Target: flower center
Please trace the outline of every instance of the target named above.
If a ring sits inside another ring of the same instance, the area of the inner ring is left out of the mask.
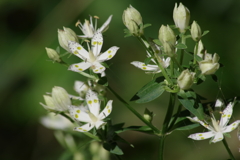
[[[94,123],[98,121],[98,119],[95,115],[90,112],[88,114],[91,119]]]

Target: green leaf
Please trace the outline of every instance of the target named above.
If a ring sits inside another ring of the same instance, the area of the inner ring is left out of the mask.
[[[111,153],[118,155],[123,155],[124,154],[122,150],[117,146],[117,143],[110,143],[112,144],[108,143],[104,143],[103,146],[103,147]]]
[[[152,25],[150,24],[145,24],[144,23],[143,28],[146,28]]]
[[[197,62],[204,60],[202,58],[197,55],[194,55],[194,56],[196,60],[197,61],[199,61]]]
[[[211,31],[206,30],[208,31],[204,31],[202,35],[202,37],[209,33]]]
[[[188,119],[184,117],[185,118],[183,118],[175,124],[174,125],[170,130],[169,132],[176,130],[189,130],[197,127],[201,125],[198,123],[194,123],[192,122]]]
[[[212,79],[216,82],[218,82],[218,77],[217,76],[213,74],[212,76],[211,74]]]
[[[162,45],[159,39],[154,39],[153,42],[158,45],[161,46]]]
[[[178,94],[178,99],[183,106],[190,111],[193,115],[197,116],[200,120],[203,120],[204,118],[204,114],[202,104],[201,105],[200,100],[197,96],[193,91],[189,91],[183,92],[185,91],[180,91]]]
[[[152,58],[153,57],[149,57],[144,60],[145,65],[148,65]]]
[[[187,49],[187,46],[186,45],[182,43],[178,43],[176,46],[176,48],[181,49]]]
[[[153,134],[154,132],[152,130],[149,126],[130,126],[125,128],[124,128],[121,130],[115,132],[118,133],[119,133],[127,131],[139,131],[140,132]]]

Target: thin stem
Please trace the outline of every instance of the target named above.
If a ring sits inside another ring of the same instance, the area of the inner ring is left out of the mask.
[[[184,56],[184,49],[181,50],[180,59],[180,65],[182,65]],[[186,40],[184,34],[182,34],[181,39],[181,43],[184,44],[186,43]]]
[[[231,160],[236,160],[233,155],[229,147],[228,146],[227,141],[226,143],[225,137],[222,141],[228,153],[231,158]]]
[[[195,56],[197,55],[198,49],[198,42],[197,40],[195,47],[196,45],[194,52],[194,58],[193,56],[194,59],[193,64],[196,64],[196,60]]]
[[[176,116],[174,118],[171,122],[168,128],[168,132],[170,128],[171,131],[171,129],[175,123],[181,111],[182,107],[182,105],[180,105],[179,104],[178,109],[176,113]]]
[[[59,113],[64,117],[66,118],[73,123],[74,123],[74,119],[73,121],[72,118],[63,112]]]
[[[160,132],[157,128],[148,121],[140,114],[132,107],[119,95],[108,85],[108,87],[107,87],[118,99],[120,101],[134,114],[142,121],[148,126],[156,133],[159,134]]]
[[[167,130],[168,130],[168,128],[172,115],[174,109],[175,99],[176,95],[175,97],[175,93],[170,93],[170,96],[168,108],[163,124],[162,135],[165,135]]]
[[[164,158],[163,154],[164,152],[164,148],[165,136],[161,136],[163,137],[160,137],[159,150],[159,160],[163,160]]]

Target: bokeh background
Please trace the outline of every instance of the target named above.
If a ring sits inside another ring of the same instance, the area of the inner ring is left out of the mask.
[[[55,48],[58,46],[57,29],[64,26],[72,28],[78,35],[82,34],[80,30],[74,26],[76,21],[88,19],[90,14],[101,17],[97,24],[102,24],[111,13],[113,17],[109,30],[105,34],[103,50],[115,45],[121,47],[115,57],[111,60],[112,66],[107,72],[110,85],[128,101],[138,89],[151,80],[151,75],[146,75],[140,70],[130,65],[133,60],[143,61],[145,57],[145,52],[134,37],[124,38],[122,18],[122,13],[130,4],[141,12],[144,22],[152,24],[145,32],[148,37],[157,38],[159,29],[162,24],[173,24],[172,13],[176,0],[150,0],[146,1],[132,0],[125,1],[101,0],[43,0],[39,1],[23,0],[0,0],[0,78],[0,105],[1,109],[0,116],[0,160],[38,160],[57,159],[63,150],[54,137],[52,131],[43,127],[39,122],[39,118],[47,113],[38,103],[43,101],[43,93],[51,91],[52,86],[63,86],[69,93],[74,94],[73,87],[74,80],[84,80],[84,78],[62,66],[49,61],[45,51],[45,47]],[[200,87],[194,86],[195,90],[210,101],[214,101],[219,95],[227,98],[239,95],[240,87],[239,63],[240,45],[240,0],[182,0],[183,4],[188,7],[191,13],[191,21],[196,20],[203,30],[210,30],[209,34],[202,39],[209,53],[218,53],[221,57],[220,62],[225,65],[217,72],[220,82],[216,83],[208,76],[207,82]],[[196,130],[183,132],[178,130],[166,139],[165,158],[169,160],[177,159],[182,160],[225,160],[229,157],[221,142],[209,145],[209,141],[193,141],[187,138],[188,135],[197,131],[202,131],[203,127]],[[127,132],[120,135],[133,144],[135,149],[121,143],[120,145],[125,153],[123,160],[156,160],[158,142],[155,137],[136,132]],[[156,126],[161,127],[167,103],[168,95],[164,95],[151,103],[143,104],[130,103],[142,114],[146,107],[156,114],[153,122]],[[110,94],[107,95],[114,100],[114,108],[111,116],[114,123],[125,122],[125,126],[144,124],[139,120]],[[240,159],[239,149],[240,143],[237,137],[237,129],[231,133],[232,138],[226,138],[236,159]],[[240,104],[234,107],[233,120],[240,119]],[[78,61],[73,56],[66,60],[69,62]],[[61,48],[61,53],[65,52]]]

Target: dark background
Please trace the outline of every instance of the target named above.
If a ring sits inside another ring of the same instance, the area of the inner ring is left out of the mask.
[[[43,99],[42,95],[50,91],[53,86],[63,86],[69,93],[73,94],[73,84],[75,80],[84,80],[84,78],[62,66],[49,61],[45,51],[45,47],[55,48],[58,46],[57,29],[63,26],[72,28],[78,35],[82,34],[80,30],[74,26],[78,18],[82,21],[89,18],[89,15],[96,15],[100,17],[99,26],[113,13],[113,18],[109,29],[105,34],[103,51],[115,45],[121,48],[110,62],[113,64],[107,72],[110,85],[127,100],[141,87],[151,79],[151,75],[146,75],[141,71],[129,64],[134,60],[143,61],[145,57],[145,52],[134,37],[124,38],[122,18],[122,13],[130,4],[140,11],[145,23],[152,23],[151,27],[147,28],[145,32],[148,37],[157,38],[159,29],[162,24],[173,24],[172,13],[176,1],[170,0],[150,0],[146,1],[132,0],[125,1],[107,0],[54,0],[50,1],[44,0],[39,1],[23,0],[1,0],[0,5],[0,104],[1,109],[0,116],[0,125],[1,129],[0,136],[0,160],[28,160],[57,159],[64,149],[56,141],[51,130],[44,128],[39,122],[39,118],[47,113],[39,104]],[[225,65],[217,73],[220,82],[216,83],[208,76],[206,83],[200,86],[194,86],[195,90],[210,101],[214,101],[218,97],[223,95],[227,98],[239,95],[240,87],[239,63],[240,45],[240,0],[182,0],[183,4],[188,7],[191,13],[191,21],[196,20],[203,30],[210,30],[209,34],[202,39],[209,53],[218,53],[221,57],[220,62]],[[165,159],[192,160],[226,160],[228,155],[221,142],[209,145],[209,140],[199,141],[194,141],[187,138],[188,135],[197,131],[203,131],[203,127],[197,130],[184,132],[180,131],[173,132],[166,140]],[[125,153],[124,160],[131,160],[135,158],[139,160],[156,159],[158,143],[155,137],[135,132],[127,132],[120,135],[135,145],[134,149],[120,143]],[[160,128],[166,109],[168,93],[148,104],[140,104],[131,103],[141,114],[146,107],[156,114],[153,123]],[[114,100],[112,116],[113,123],[126,122],[125,126],[134,125],[144,125],[139,120],[110,94],[108,94],[109,98]],[[240,146],[237,137],[237,130],[231,132],[232,138],[226,138],[236,159],[240,158],[238,150]],[[239,119],[239,104],[234,107],[233,121]],[[71,56],[68,61],[76,61],[75,57]],[[61,48],[61,53],[65,52]]]

